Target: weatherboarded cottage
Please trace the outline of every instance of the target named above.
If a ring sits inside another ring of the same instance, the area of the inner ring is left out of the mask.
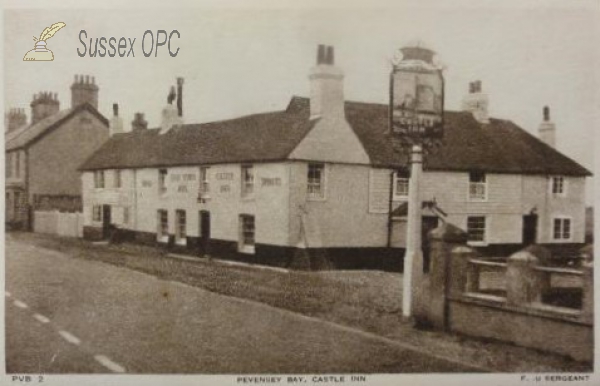
[[[29,228],[32,210],[82,211],[80,172],[77,168],[109,138],[109,122],[98,110],[98,87],[92,77],[76,76],[71,88],[71,107],[61,110],[57,94],[48,92],[35,94],[31,103],[31,122],[27,125],[27,118],[23,109],[11,109],[6,116],[5,151],[5,189],[6,199],[5,222],[10,226],[16,228]]]
[[[388,105],[344,101],[342,71],[333,64],[333,48],[329,55],[310,70],[311,98],[293,97],[285,110],[202,124],[183,124],[181,79],[178,84],[177,107],[167,105],[160,128],[147,129],[142,117],[135,118],[132,131],[116,134],[81,166],[86,237],[93,240],[107,237],[116,228],[122,236],[175,251],[284,266],[294,265],[300,256],[314,256],[338,267],[386,266],[399,269],[405,241],[408,183],[406,156],[395,151],[389,133]],[[426,158],[423,188],[424,232],[442,219],[467,230],[471,244],[483,248],[517,246],[524,243],[573,244],[584,242],[584,184],[589,171],[552,148],[554,129],[547,111],[542,127],[544,142],[507,120],[487,117],[487,98],[476,82],[464,101],[464,111],[447,111],[444,144]],[[123,125],[114,119],[116,128]]]

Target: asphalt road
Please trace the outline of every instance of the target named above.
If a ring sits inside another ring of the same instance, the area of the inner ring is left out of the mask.
[[[161,280],[135,271],[98,262],[72,258],[68,254],[34,247],[18,242],[7,235],[6,256],[6,368],[8,373],[179,373],[202,374],[317,373],[386,373],[471,371],[450,361],[431,357],[418,351],[317,320],[249,301],[227,297],[175,282]]]

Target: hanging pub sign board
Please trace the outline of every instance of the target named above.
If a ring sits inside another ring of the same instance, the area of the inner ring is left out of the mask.
[[[395,63],[391,75],[390,100],[390,123],[391,133],[396,137],[410,143],[419,142],[423,140],[442,139],[443,133],[444,81],[441,68],[433,63],[434,52],[428,49],[420,47],[406,47],[401,49],[402,59]]]

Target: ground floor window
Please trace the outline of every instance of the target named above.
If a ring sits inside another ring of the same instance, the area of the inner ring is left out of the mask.
[[[567,218],[555,218],[553,222],[553,240],[571,240],[571,219]]]
[[[469,216],[467,219],[467,225],[468,241],[475,242],[485,242],[486,230],[486,216]]]
[[[168,241],[168,214],[167,210],[159,210],[157,211],[158,223],[157,236],[159,241],[165,242]]]
[[[102,222],[102,207],[99,205],[94,205],[93,208],[92,213],[94,223],[95,222]]]
[[[183,210],[177,210],[176,213],[176,242],[179,244],[185,244],[187,235],[186,234],[186,212]]]
[[[252,215],[240,215],[240,240],[239,244],[240,248],[240,252],[247,253],[255,253],[255,217]]]

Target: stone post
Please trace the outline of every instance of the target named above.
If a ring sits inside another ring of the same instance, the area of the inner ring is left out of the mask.
[[[583,322],[593,323],[594,305],[594,299],[593,276],[593,261],[585,261],[582,265],[583,274],[582,299],[582,311],[581,318]]]
[[[507,261],[506,283],[507,297],[507,303],[511,305],[518,306],[526,305],[540,300],[541,294],[539,275],[534,269],[538,264],[538,258],[527,250],[522,250],[510,256]]]
[[[467,236],[465,232],[453,225],[444,222],[440,226],[429,233],[430,245],[429,297],[428,302],[418,309],[421,315],[414,315],[419,318],[424,319],[436,329],[447,329],[447,297],[449,293],[449,270],[451,259],[451,253],[452,249],[466,242]]]

